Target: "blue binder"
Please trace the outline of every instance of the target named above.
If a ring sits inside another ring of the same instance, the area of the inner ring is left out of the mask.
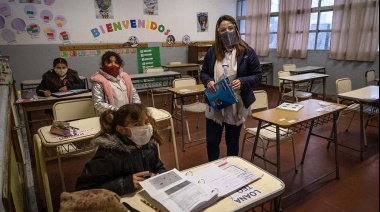
[[[205,90],[205,94],[207,98],[214,110],[218,111],[233,104],[237,103],[237,99],[232,87],[228,86],[229,82],[228,83],[228,78],[225,78],[214,84],[214,86],[216,90],[216,92],[212,92],[210,89],[206,88]]]

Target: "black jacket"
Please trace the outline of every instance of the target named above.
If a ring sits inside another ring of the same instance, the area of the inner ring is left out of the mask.
[[[45,96],[43,92],[40,90],[48,90],[53,93],[55,92],[59,92],[59,89],[64,86],[68,86],[66,87],[71,90],[78,89],[85,89],[86,87],[85,83],[80,79],[77,71],[70,69],[68,69],[66,76],[63,80],[61,80],[59,75],[55,73],[55,71],[51,69],[44,74],[43,74],[41,83],[40,83],[36,89],[36,91],[37,95],[41,96]]]
[[[255,101],[255,97],[253,93],[254,86],[260,84],[262,76],[262,72],[259,60],[254,50],[250,46],[246,51],[241,53],[237,58],[237,79],[239,79],[241,83],[240,95],[241,95],[245,108],[247,108]],[[214,51],[214,47],[210,47],[208,51],[205,56],[200,76],[203,84],[206,88],[209,81],[214,81],[214,70],[216,59],[215,53]]]
[[[94,143],[99,145],[98,149],[93,158],[85,166],[84,170],[81,175],[77,180],[76,185],[76,190],[82,190],[98,188],[102,188],[110,190],[121,196],[122,195],[135,191],[133,184],[133,174],[140,172],[147,171],[154,173],[162,173],[166,171],[163,164],[159,158],[157,146],[152,141],[138,149],[133,142],[124,136],[116,135],[107,135],[94,138]]]

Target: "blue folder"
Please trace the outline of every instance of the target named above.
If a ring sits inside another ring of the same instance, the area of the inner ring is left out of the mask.
[[[228,78],[225,78],[221,80],[214,84],[216,91],[214,92],[207,88],[205,90],[205,94],[207,98],[214,110],[218,111],[233,104],[237,103],[237,99],[232,87],[228,86],[229,82],[228,83]]]

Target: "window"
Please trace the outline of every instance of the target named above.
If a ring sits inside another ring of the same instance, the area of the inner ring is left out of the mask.
[[[308,46],[308,50],[329,50],[330,48],[331,31],[334,0],[312,0],[312,11],[310,19],[310,28]],[[271,0],[270,30],[269,45],[269,49],[277,49],[277,38],[278,18],[279,12],[280,0]],[[237,19],[242,39],[245,39],[245,36],[246,0],[237,0]]]

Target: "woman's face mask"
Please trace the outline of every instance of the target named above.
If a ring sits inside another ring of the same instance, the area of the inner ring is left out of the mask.
[[[148,143],[150,140],[153,134],[153,129],[151,124],[147,124],[147,125],[142,126],[126,127],[129,128],[131,131],[131,135],[129,138],[138,146],[142,146]]]
[[[67,73],[68,69],[66,65],[61,63],[60,63],[58,64],[54,67],[54,69],[55,73],[59,75],[61,77],[65,76]]]
[[[116,78],[118,76],[120,69],[120,67],[115,65],[110,65],[112,66],[103,66],[102,69],[103,71],[112,76]]]

